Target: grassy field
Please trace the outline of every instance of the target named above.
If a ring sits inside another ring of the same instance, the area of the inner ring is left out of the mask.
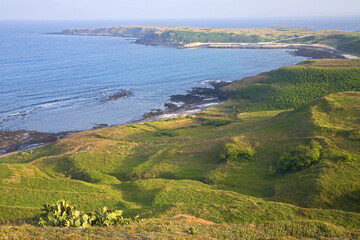
[[[48,146],[0,158],[0,216],[5,223],[0,228],[0,236],[7,238],[29,238],[48,239],[50,235],[65,239],[79,239],[89,234],[94,238],[127,237],[131,239],[151,238],[184,239],[247,239],[270,238],[311,238],[315,237],[358,238],[360,226],[360,93],[360,60],[312,60],[232,83],[223,90],[232,91],[232,97],[226,102],[191,116],[141,124],[131,124],[76,133]],[[139,223],[110,229],[92,228],[87,230],[40,228],[29,225],[15,225],[37,215],[43,203],[54,202],[59,199],[66,199],[78,205],[79,209],[89,211],[105,206],[124,210],[125,217],[139,214],[142,219]],[[281,173],[275,171],[280,158],[297,146],[309,146],[315,140],[322,148],[318,161],[297,171]],[[244,148],[253,150],[254,156],[243,158]],[[259,86],[278,90],[265,93],[257,90]],[[194,236],[186,232],[191,227],[200,228]],[[236,158],[225,158],[228,154],[230,145]],[[290,105],[283,105],[277,98],[285,98]],[[175,216],[186,215],[179,219]]]

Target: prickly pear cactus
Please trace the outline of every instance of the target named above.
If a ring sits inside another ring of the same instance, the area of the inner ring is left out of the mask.
[[[64,200],[60,200],[53,204],[44,204],[40,214],[39,223],[40,226],[46,226],[44,225],[59,227],[64,227],[81,226],[84,222],[81,217],[81,211],[76,210],[76,206],[70,204],[71,203]]]
[[[122,225],[128,224],[138,219],[138,215],[134,219],[130,218],[124,218],[121,210],[117,210],[113,211],[105,207],[104,207],[98,211],[86,213],[76,210],[76,206],[70,204],[71,203],[64,200],[60,200],[53,204],[44,204],[39,218],[38,224],[41,226],[68,227],[83,227],[83,228],[96,225],[99,226],[107,226],[119,224]]]

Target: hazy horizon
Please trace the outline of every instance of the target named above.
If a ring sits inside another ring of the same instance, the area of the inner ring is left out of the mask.
[[[360,16],[360,1],[354,0],[333,1],[321,0],[316,1],[310,0],[304,0],[300,2],[291,2],[284,0],[275,0],[271,1],[261,0],[248,2],[233,0],[225,0],[221,1],[215,0],[185,0],[181,1],[157,0],[140,0],[136,1],[120,0],[41,0],[0,0],[0,20],[113,20],[150,19],[209,19],[254,18],[283,18],[292,17],[296,18],[307,17],[343,17]]]
[[[251,20],[274,19],[300,19],[298,20],[307,19],[311,19],[315,18],[322,19],[326,19],[334,17],[335,18],[360,18],[360,14],[358,15],[335,15],[313,16],[284,16],[280,17],[274,16],[263,17],[259,16],[249,17],[226,17],[228,18],[222,17],[214,18],[210,17],[198,18],[145,18],[104,18],[94,19],[88,18],[80,19],[72,18],[44,19],[29,18],[25,19],[19,18],[12,18],[14,19],[9,18],[5,19],[0,17],[0,21],[119,21],[124,20],[128,21],[135,20],[145,20],[143,21],[150,20],[158,21],[165,20],[221,20]]]

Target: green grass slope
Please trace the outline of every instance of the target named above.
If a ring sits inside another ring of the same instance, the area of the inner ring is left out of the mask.
[[[311,237],[318,236],[343,238],[356,235],[360,225],[360,95],[359,60],[312,60],[232,83],[225,90],[233,91],[232,97],[225,103],[191,116],[142,124],[133,124],[77,133],[67,137],[52,145],[0,158],[0,217],[5,220],[30,218],[36,215],[43,203],[65,198],[78,205],[79,209],[88,211],[104,206],[123,209],[126,215],[139,215],[143,218],[160,218],[167,223],[175,215],[184,214],[214,222],[214,228],[200,224],[203,231],[199,238],[237,238],[244,233],[244,239],[252,239],[255,233],[267,237]],[[275,171],[279,160],[294,148],[311,149],[312,140],[321,145],[321,152],[314,162],[299,170],[282,173]],[[149,219],[134,227],[125,227],[122,231],[139,231],[145,236],[157,236],[151,226],[156,220]],[[177,222],[169,224],[166,238],[171,238],[171,231],[187,235]],[[234,224],[239,230],[227,235],[228,224]],[[265,93],[259,90],[265,87],[273,90]],[[97,233],[99,238],[106,233],[96,229]],[[0,232],[11,231],[3,227]],[[214,229],[224,235],[217,236]],[[251,89],[256,89],[250,94],[246,95]],[[248,155],[249,148],[254,155]],[[70,234],[84,234],[76,231]]]
[[[261,80],[257,80],[256,83],[238,89],[232,98],[236,100],[241,100],[247,103],[246,111],[272,110],[297,108],[326,95],[336,92],[349,91],[360,91],[360,60],[353,60],[349,67],[334,67],[323,65],[320,67],[313,66],[313,61],[309,60],[301,63],[301,65],[285,67],[275,71],[268,73],[268,77]],[[332,61],[342,63],[345,61]]]

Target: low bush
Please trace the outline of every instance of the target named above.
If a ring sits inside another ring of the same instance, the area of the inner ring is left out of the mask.
[[[279,173],[283,173],[294,172],[302,170],[318,162],[320,158],[322,152],[322,148],[320,144],[316,141],[312,141],[309,146],[300,145],[297,147],[292,149],[288,152],[284,153],[279,160],[276,165],[276,171]]]
[[[224,152],[221,156],[222,161],[238,161],[236,162],[247,161],[252,160],[255,154],[255,152],[252,148],[250,144],[248,142],[242,141],[238,138],[234,138],[232,143],[229,143],[225,144],[225,147]]]
[[[233,122],[234,121],[221,119],[219,120],[215,120],[207,122],[202,124],[204,126],[209,126],[218,127],[222,126],[227,125]]]
[[[64,200],[60,200],[53,204],[44,204],[42,211],[39,217],[38,224],[41,226],[66,227],[78,227],[101,226],[107,226],[120,224],[121,225],[128,224],[133,221],[133,219],[129,218],[123,218],[121,210],[117,210],[113,211],[104,207],[98,211],[86,213],[76,210],[76,206]],[[134,220],[138,218],[137,215]]]
[[[349,153],[343,150],[339,149],[329,149],[328,151],[324,152],[323,157],[323,158],[331,161],[335,163],[347,162],[351,161],[356,160],[356,157]]]
[[[168,137],[174,137],[178,135],[177,133],[168,131],[159,131],[161,132],[156,132],[156,136],[161,137],[165,136]]]

